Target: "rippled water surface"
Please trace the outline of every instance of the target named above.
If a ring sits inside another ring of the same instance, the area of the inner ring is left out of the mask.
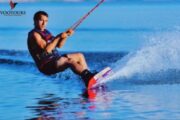
[[[30,59],[26,51],[7,51],[3,50],[0,60],[1,62],[0,66],[1,66],[0,72],[1,82],[0,86],[1,90],[0,95],[1,95],[0,104],[1,112],[0,116],[3,120],[16,118],[17,119],[49,118],[64,119],[139,119],[175,119],[180,117],[179,111],[180,105],[179,101],[180,97],[177,91],[180,91],[179,82],[180,78],[179,73],[170,73],[174,76],[169,76],[168,81],[161,77],[157,80],[150,79],[149,77],[140,80],[136,77],[126,78],[126,80],[119,78],[106,82],[104,88],[88,91],[84,91],[84,85],[81,79],[68,70],[62,73],[49,77],[45,76],[38,72],[34,64]],[[116,62],[128,54],[126,53],[85,53],[88,62],[90,63],[91,69],[95,69],[99,70],[106,66]],[[28,59],[18,59],[18,56]],[[94,57],[98,55],[100,57]],[[173,83],[169,82],[173,80]]]

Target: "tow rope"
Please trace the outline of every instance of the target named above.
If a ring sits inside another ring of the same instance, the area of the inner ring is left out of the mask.
[[[70,28],[74,30],[88,17],[94,10],[102,4],[105,0],[102,0],[94,7],[86,14],[80,19],[71,26]]]

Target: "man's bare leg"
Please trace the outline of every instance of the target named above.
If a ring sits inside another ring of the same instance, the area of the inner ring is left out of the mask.
[[[89,69],[88,68],[84,55],[80,53],[75,53],[71,54],[67,54],[67,57],[72,60],[76,62],[82,66],[84,70],[85,69]]]
[[[63,71],[68,68],[71,68],[72,71],[80,76],[81,76],[81,77],[84,81],[86,86],[88,86],[88,85],[90,78],[92,78],[94,75],[87,69],[87,65],[85,59],[83,55],[78,53],[79,54],[70,54],[66,56],[68,57],[62,57],[58,60],[57,65],[57,69],[58,67],[59,71]]]
[[[57,62],[57,68],[60,72],[65,70],[65,69],[69,68],[75,73],[79,75],[81,75],[81,73],[87,68],[84,67],[80,64],[72,59],[65,57],[61,57]]]

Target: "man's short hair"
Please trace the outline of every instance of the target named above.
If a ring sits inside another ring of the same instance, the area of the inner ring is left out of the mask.
[[[33,19],[35,20],[33,21],[39,20],[41,15],[43,15],[47,17],[48,17],[48,14],[44,11],[39,11],[35,13]]]

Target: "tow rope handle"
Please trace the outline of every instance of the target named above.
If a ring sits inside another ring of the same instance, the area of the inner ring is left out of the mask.
[[[69,28],[75,30],[88,16],[98,7],[106,0],[102,0],[94,7],[86,14],[76,22]]]

